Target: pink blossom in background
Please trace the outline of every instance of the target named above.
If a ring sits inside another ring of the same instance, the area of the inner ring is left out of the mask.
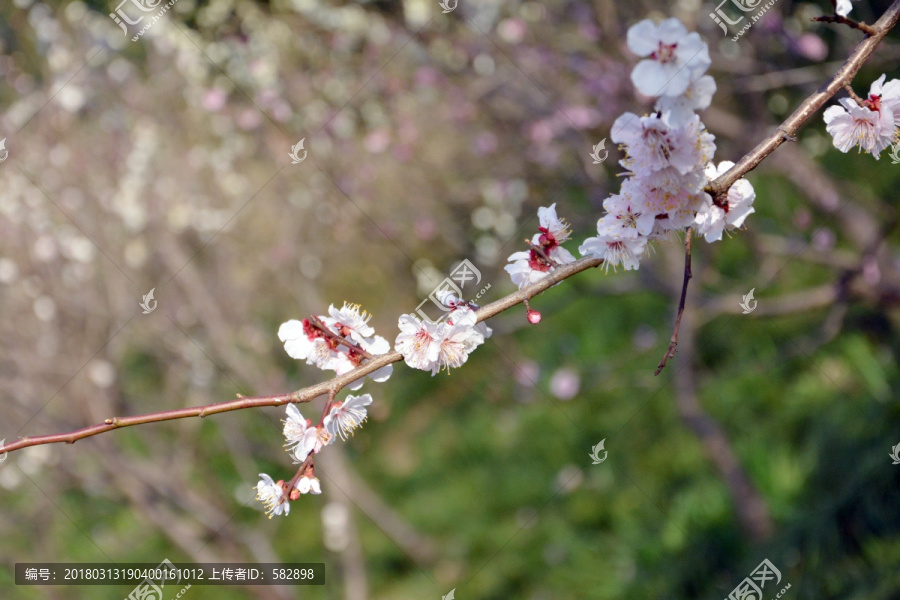
[[[549,383],[551,393],[561,400],[570,400],[576,396],[580,389],[580,377],[577,372],[570,368],[564,367],[554,372]]]
[[[367,151],[376,154],[382,153],[390,147],[391,138],[390,131],[385,128],[379,128],[369,133],[365,138],[363,144]]]
[[[202,100],[202,105],[205,110],[212,112],[217,112],[226,105],[227,95],[223,90],[213,88],[207,91]]]
[[[819,62],[825,60],[828,54],[828,48],[824,41],[818,35],[811,33],[803,33],[796,41],[796,48],[799,54],[813,61]]]

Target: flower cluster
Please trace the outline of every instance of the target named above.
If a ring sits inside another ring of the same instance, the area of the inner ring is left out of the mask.
[[[431,371],[433,375],[443,369],[457,368],[466,362],[469,354],[492,334],[488,327],[478,325],[475,312],[466,305],[459,305],[450,312],[446,320],[438,323],[421,320],[410,314],[402,315],[398,324],[401,331],[395,341],[395,349],[402,354],[407,365],[413,368]]]
[[[331,305],[329,309],[329,315],[312,316],[301,321],[291,320],[281,325],[278,332],[279,339],[283,342],[286,352],[293,358],[303,360],[324,370],[332,370],[342,375],[358,367],[367,356],[386,354],[390,349],[389,343],[382,337],[375,334],[374,329],[367,323],[372,317],[358,305],[345,303],[340,310]],[[372,372],[368,377],[378,382],[386,381],[391,375],[393,370],[392,364]],[[352,390],[359,389],[363,383],[362,378],[348,386]]]
[[[326,405],[321,422],[313,427],[311,420],[305,419],[294,404],[289,404],[286,408],[286,418],[283,422],[283,433],[286,442],[285,447],[294,460],[294,464],[300,464],[299,471],[291,483],[285,484],[283,480],[276,482],[267,474],[262,473],[256,487],[258,500],[262,503],[268,516],[289,514],[289,502],[298,498],[303,494],[321,494],[321,484],[316,476],[313,455],[318,453],[326,446],[332,443],[336,437],[346,440],[367,418],[367,407],[373,402],[370,393],[360,396],[349,395],[344,401],[331,401]]]
[[[753,210],[754,190],[748,181],[741,179],[714,200],[704,190],[707,184],[733,167],[731,162],[711,163],[716,146],[696,112],[708,107],[717,88],[713,78],[705,74],[710,64],[708,49],[696,33],[689,33],[677,19],[667,19],[658,25],[643,20],[628,31],[628,46],[641,57],[631,76],[640,93],[657,97],[653,114],[640,116],[627,112],[614,122],[610,136],[626,153],[620,164],[628,170],[620,191],[603,202],[605,213],[597,223],[598,236],[586,239],[579,249],[581,255],[601,258],[609,266],[636,270],[649,242],[693,228],[709,242],[720,240],[725,231],[740,227]],[[317,494],[322,491],[314,470],[314,456],[337,438],[347,440],[364,422],[373,397],[367,394],[336,401],[332,392],[317,425],[304,418],[294,404],[288,405],[283,431],[287,450],[300,467],[288,484],[261,473],[256,493],[269,515],[288,515],[290,502],[307,493]],[[328,314],[282,323],[278,333],[288,355],[342,375],[391,348],[368,324],[371,317],[357,305],[344,304],[341,309],[329,308]],[[410,367],[435,373],[460,367],[492,332],[485,324],[479,324],[474,305],[445,290],[437,298],[450,311],[443,322],[423,321],[411,314],[401,315],[394,347]],[[557,215],[555,203],[538,209],[539,229],[527,243],[528,250],[512,253],[505,268],[519,290],[540,281],[557,269],[576,260],[563,246],[572,235],[568,224]],[[883,87],[883,76],[868,102],[893,120],[900,92],[892,82]],[[390,364],[371,373],[369,378],[384,382],[392,373]],[[524,299],[529,322],[538,323],[542,316]],[[359,389],[362,377],[347,387]]]
[[[831,106],[823,113],[827,131],[832,137],[834,146],[844,153],[856,146],[878,158],[881,152],[893,144],[898,138],[898,127],[900,127],[900,80],[892,80],[885,83],[886,75],[882,74],[871,86],[868,96],[859,102],[849,98],[843,98],[839,101],[842,106]]]
[[[705,73],[711,63],[707,46],[696,33],[689,33],[677,19],[670,18],[657,25],[646,19],[630,28],[627,37],[629,49],[644,58],[632,71],[632,80],[640,93],[657,97],[654,114],[641,116],[631,113],[622,114],[612,125],[611,138],[627,155],[619,163],[629,171],[619,192],[604,201],[605,214],[597,222],[597,236],[588,238],[579,248],[580,254],[604,259],[605,267],[622,265],[626,270],[637,269],[647,243],[693,227],[710,242],[721,239],[723,230],[739,227],[750,212],[755,195],[749,183],[742,179],[730,189],[726,199],[714,200],[703,190],[708,182],[731,167],[733,163],[711,164],[716,145],[695,111],[707,108],[717,88],[713,78]]]

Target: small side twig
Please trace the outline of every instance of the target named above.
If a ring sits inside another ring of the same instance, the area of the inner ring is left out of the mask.
[[[293,477],[286,484],[282,484],[283,493],[280,498],[278,504],[280,504],[289,500],[294,500],[297,498],[291,498],[292,492],[296,484],[299,480],[306,472],[309,467],[313,465],[313,454],[310,453],[300,466]]]
[[[344,338],[333,333],[319,318],[314,315],[310,315],[310,322],[328,338],[332,340],[336,343],[347,347],[370,361],[375,357],[357,345]]]
[[[525,238],[525,242],[532,251],[533,251],[550,266],[558,266],[559,264],[557,261],[549,256],[540,245],[533,244],[530,240],[526,239]]]
[[[677,347],[678,335],[685,307],[688,284],[692,277],[691,267],[692,245],[692,229],[688,229],[685,238],[685,261],[683,282],[678,309],[672,336],[669,344],[663,357],[654,373],[657,377],[666,366],[667,360],[674,357],[676,352]]]
[[[859,106],[863,106],[864,100],[859,96],[855,92],[849,82],[845,82],[843,86],[844,89],[848,94]]]
[[[863,22],[859,22],[837,14],[834,15],[822,16],[811,19],[812,21],[826,23],[834,23],[843,24],[863,32],[868,36],[873,36],[878,32],[875,28]]]

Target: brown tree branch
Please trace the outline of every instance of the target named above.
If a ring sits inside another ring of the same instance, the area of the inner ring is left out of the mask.
[[[669,344],[663,357],[654,373],[655,377],[659,375],[665,367],[668,359],[674,357],[677,349],[678,341],[678,336],[682,318],[685,308],[688,285],[692,277],[691,267],[692,249],[692,229],[688,229],[686,233],[685,242],[685,257],[683,281],[679,304],[672,336]]]
[[[244,409],[284,405],[288,403],[305,403],[325,394],[332,398],[344,387],[385,366],[403,360],[402,354],[395,351],[376,357],[346,374],[290,393],[255,397],[242,397],[236,400],[194,407],[164,411],[128,417],[113,417],[106,419],[103,423],[64,433],[21,438],[0,447],[0,455],[33,446],[56,443],[72,444],[78,440],[121,428],[170,420],[194,417],[203,418],[210,415]],[[572,263],[557,267],[541,280],[479,309],[476,313],[479,322],[505,311],[544,291],[557,283],[585,270],[600,266],[604,260],[595,258],[583,258]]]
[[[873,27],[863,22],[859,22],[837,14],[822,16],[811,19],[812,21],[826,23],[834,23],[843,24],[863,32],[867,35],[872,36],[877,34],[877,30]]]
[[[895,0],[873,27],[870,36],[858,45],[834,76],[823,86],[807,99],[771,134],[763,140],[750,152],[738,161],[736,165],[707,186],[706,191],[715,198],[723,198],[731,186],[742,177],[755,168],[768,156],[786,141],[794,139],[799,129],[833,97],[846,84],[851,83],[856,74],[888,33],[900,19],[900,0]]]

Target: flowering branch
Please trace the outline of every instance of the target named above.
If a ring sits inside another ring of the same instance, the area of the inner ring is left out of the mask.
[[[895,123],[900,117],[900,81],[884,82],[885,74],[873,84],[865,101],[852,91],[853,78],[891,28],[900,20],[900,0],[896,0],[873,27],[846,19],[850,0],[834,0],[835,16],[821,20],[851,24],[868,35],[829,82],[804,101],[780,127],[737,163],[712,161],[717,146],[697,113],[709,106],[717,85],[706,73],[711,64],[707,45],[674,17],[657,24],[645,19],[628,30],[628,48],[642,58],[630,75],[639,92],[657,97],[653,115],[622,114],[613,124],[609,137],[626,152],[621,164],[629,171],[620,192],[603,201],[605,213],[597,222],[597,236],[587,238],[577,249],[585,258],[578,260],[563,246],[572,234],[567,223],[556,215],[555,204],[538,209],[540,226],[532,239],[525,241],[529,251],[512,253],[505,268],[520,291],[481,308],[446,293],[440,301],[451,310],[443,322],[424,322],[412,315],[400,315],[394,348],[367,323],[372,317],[357,304],[330,305],[328,314],[284,322],[277,333],[289,356],[338,374],[333,379],[287,394],[238,399],[234,401],[131,417],[113,417],[100,424],[63,434],[24,438],[0,448],[0,453],[43,444],[75,441],[122,427],[257,407],[287,405],[283,432],[288,452],[300,466],[289,482],[262,473],[255,489],[269,516],[289,514],[290,502],[307,493],[322,493],[312,457],[338,438],[346,441],[366,419],[371,394],[335,399],[342,388],[358,389],[367,377],[379,383],[389,379],[394,363],[403,359],[408,366],[433,372],[460,367],[492,331],[476,324],[524,302],[529,322],[537,324],[542,316],[529,303],[530,298],[580,271],[601,265],[636,270],[649,244],[684,230],[685,258],[683,283],[672,337],[654,375],[659,375],[676,352],[691,273],[693,229],[709,243],[721,240],[724,232],[739,229],[753,209],[755,190],[743,177],[786,141],[796,141],[797,130],[843,87],[857,103],[842,98],[843,107],[831,107],[823,114],[836,147],[845,153],[856,144],[877,157],[896,137]],[[304,418],[295,405],[328,394],[319,424]]]
[[[164,411],[128,417],[112,417],[99,424],[64,433],[21,438],[0,447],[0,455],[33,446],[57,443],[71,444],[79,440],[114,430],[132,426],[193,417],[203,418],[210,415],[252,408],[279,406],[291,403],[307,403],[320,396],[327,395],[332,398],[342,389],[381,368],[404,359],[399,352],[394,351],[378,356],[349,372],[326,381],[290,393],[266,396],[244,397],[231,401],[187,408]],[[524,302],[556,284],[587,269],[600,266],[604,260],[595,258],[583,258],[572,263],[557,267],[539,281],[483,307],[476,312],[477,321],[481,322]]]
[[[705,191],[715,198],[722,198],[732,185],[750,171],[754,169],[783,143],[795,137],[799,129],[835,95],[845,84],[849,84],[890,30],[895,27],[900,19],[900,0],[895,0],[883,15],[873,26],[868,38],[859,44],[847,60],[829,81],[801,104],[773,133],[763,140],[750,152],[738,161],[736,165],[706,186]]]

